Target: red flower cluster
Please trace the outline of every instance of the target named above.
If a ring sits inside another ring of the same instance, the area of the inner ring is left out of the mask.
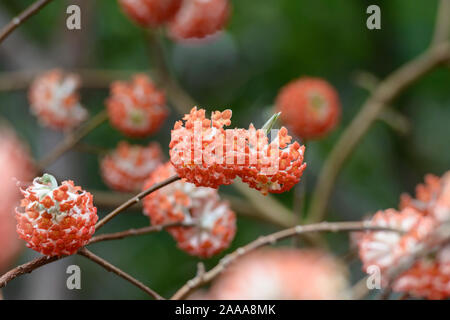
[[[366,271],[372,265],[378,266],[381,271],[385,271],[401,262],[404,258],[409,256],[420,245],[425,243],[432,232],[443,223],[450,220],[450,172],[447,172],[441,179],[430,175],[426,177],[426,184],[417,186],[417,200],[403,194],[400,206],[401,212],[392,209],[378,212],[370,221],[375,225],[395,228],[403,231],[403,234],[392,232],[368,232],[362,235],[359,241],[359,252]],[[422,258],[396,280],[393,287],[394,291],[405,292],[413,295],[430,299],[442,299],[450,297],[450,245],[445,245],[435,255]]]
[[[77,75],[71,74],[65,74],[60,70],[52,70],[43,74],[36,78],[30,88],[29,95],[31,110],[38,118],[42,125],[59,130],[66,130],[71,129],[77,126],[86,119],[88,114],[85,108],[81,106],[77,92],[80,81]]]
[[[171,36],[177,40],[197,38],[202,38],[211,35],[224,28],[229,16],[231,10],[231,6],[228,0],[119,0],[119,3],[130,19],[145,27],[151,26],[154,27],[167,23]]]
[[[106,101],[109,117],[112,125],[130,137],[144,137],[158,131],[169,113],[166,107],[166,101],[164,93],[158,90],[147,75],[139,74],[134,77],[131,83],[126,83],[119,81],[112,84],[110,97]]]
[[[213,34],[222,29],[225,25],[229,17],[231,9],[229,0],[184,0],[181,7],[169,25],[169,30],[172,37],[178,40],[196,38],[203,38]]]
[[[159,225],[174,222],[182,222],[194,225],[187,227],[172,227],[167,230],[176,240],[179,248],[194,256],[209,257],[218,253],[228,247],[234,237],[236,229],[236,220],[235,215],[226,202],[220,200],[217,190],[203,187],[196,187],[192,184],[182,181],[178,181],[152,193],[143,200],[144,208],[144,213],[150,217],[152,225]],[[169,161],[157,169],[150,177],[145,184],[145,189],[172,176],[177,173]]]
[[[93,198],[91,194],[74,185],[73,181],[64,181],[59,187],[55,177],[45,174],[41,177],[35,178],[32,185],[22,192],[25,198],[21,201],[22,212],[16,208],[17,230],[19,237],[26,241],[28,247],[47,256],[53,256],[70,255],[76,253],[78,249],[87,244],[95,231],[95,225],[98,219],[97,208],[93,206]]]
[[[123,192],[130,192],[140,190],[145,181],[148,177],[162,162],[162,153],[160,145],[155,142],[151,143],[147,146],[131,145],[124,141],[121,141],[117,148],[103,158],[100,165],[102,176],[106,184],[113,189]]]
[[[239,177],[251,187],[260,191],[264,194],[271,193],[281,193],[289,190],[299,181],[306,166],[303,162],[304,146],[300,146],[297,142],[291,143],[292,138],[288,134],[287,129],[283,127],[276,133],[276,137],[270,143],[265,130],[250,125],[249,129],[223,129],[231,124],[232,110],[214,111],[210,120],[205,117],[205,110],[195,108],[181,120],[175,123],[170,144],[170,155],[171,161],[179,175],[195,185],[216,188],[221,185],[231,184],[235,178]]]
[[[316,139],[325,135],[334,128],[338,121],[341,113],[341,108],[338,95],[335,89],[327,82],[318,78],[301,78],[291,82],[282,88],[276,99],[276,107],[277,111],[281,112],[281,117],[285,124],[298,136],[304,139]]]
[[[21,247],[21,243],[17,237],[15,230],[14,209],[17,205],[20,199],[20,192],[14,180],[27,181],[33,176],[33,169],[29,153],[27,149],[10,128],[6,127],[0,127],[0,187],[0,274],[6,269],[17,255]]]
[[[206,296],[210,299],[231,300],[301,300],[345,299],[349,297],[349,290],[344,268],[332,257],[319,251],[291,249],[260,249],[242,257],[225,270],[212,286],[210,293]]]
[[[150,26],[154,27],[162,24],[170,20],[175,14],[179,8],[181,4],[181,0],[119,0],[119,4],[120,4],[124,11],[129,17],[131,19],[137,23],[145,27]]]

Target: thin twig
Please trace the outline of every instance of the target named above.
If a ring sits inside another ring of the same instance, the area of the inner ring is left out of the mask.
[[[45,6],[53,0],[40,0],[35,2],[27,8],[21,13],[17,16],[13,18],[9,24],[3,27],[0,31],[0,43],[6,39],[10,34],[24,22],[37,13]]]
[[[378,116],[377,119],[382,121],[400,134],[402,135],[406,135],[410,132],[411,126],[409,119],[391,106],[385,106]],[[368,72],[364,71],[357,71],[354,76],[354,81],[357,85],[371,93],[376,89],[380,82],[378,78],[374,75]]]
[[[442,42],[450,41],[450,0],[440,0],[437,7],[437,15],[433,38],[432,41],[432,45],[436,45]]]
[[[127,201],[114,210],[106,216],[96,224],[96,231],[97,231],[117,215],[128,208],[141,201],[145,197],[151,193],[159,189],[180,179],[182,179],[177,175],[175,175],[163,181],[158,183],[143,191],[137,195],[131,198]]]
[[[173,295],[171,299],[176,300],[182,299],[185,297],[195,289],[211,281],[221,273],[234,261],[241,256],[251,251],[266,245],[271,244],[283,239],[307,233],[327,231],[335,232],[342,231],[362,231],[366,230],[379,231],[385,231],[402,232],[399,230],[385,227],[373,226],[367,221],[363,221],[361,222],[336,222],[332,223],[324,222],[316,224],[304,225],[299,225],[295,227],[283,230],[266,236],[262,236],[256,240],[240,248],[224,257],[216,266],[207,272],[201,274],[201,276],[197,276],[190,280]]]
[[[108,271],[114,273],[120,277],[128,281],[157,300],[163,300],[165,299],[153,290],[145,285],[141,282],[105,260],[94,254],[85,248],[83,248],[78,251],[78,254],[83,256],[98,264]]]
[[[55,147],[51,153],[50,153],[43,159],[37,165],[39,170],[42,171],[47,167],[72,148],[83,138],[92,131],[103,123],[108,119],[108,115],[106,110],[102,110],[83,125],[72,133],[69,133],[59,145]]]
[[[17,277],[25,274],[30,273],[36,269],[45,265],[56,261],[65,257],[66,256],[56,257],[52,257],[42,256],[31,261],[16,267],[4,274],[0,278],[0,288],[2,288],[9,282]]]
[[[99,235],[94,237],[89,241],[89,245],[94,243],[112,240],[117,240],[127,238],[129,237],[142,235],[161,231],[168,228],[173,227],[189,227],[194,225],[192,224],[181,222],[166,223],[168,224],[149,226],[137,229],[131,229],[119,232]]]
[[[341,170],[350,155],[362,139],[385,106],[390,104],[397,96],[413,83],[429,72],[450,59],[450,47],[449,43],[443,43],[431,48],[426,52],[417,58],[408,63],[393,73],[384,80],[379,85],[363,106],[360,111],[343,133],[329,155],[319,176],[312,198],[311,206],[308,215],[308,222],[315,222],[323,220],[328,202],[334,185]]]
[[[91,154],[99,156],[103,156],[107,154],[110,150],[109,149],[81,142],[78,142],[73,148],[73,150],[84,153]]]
[[[351,289],[351,298],[354,300],[361,300],[367,296],[369,292],[369,290],[367,284],[368,276],[365,276],[354,284]]]
[[[135,73],[152,73],[148,70],[118,70],[96,69],[75,69],[69,71],[80,76],[81,80],[80,84],[82,88],[97,89],[104,89],[109,88],[110,84],[116,80],[127,79]],[[39,69],[37,70],[26,70],[7,72],[0,72],[0,91],[5,91],[24,90],[28,88],[33,80],[41,73],[47,71]]]

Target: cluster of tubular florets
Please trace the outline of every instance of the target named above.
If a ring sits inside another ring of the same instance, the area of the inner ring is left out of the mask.
[[[376,213],[371,220],[372,225],[384,227],[388,227],[402,231],[402,233],[387,231],[367,232],[361,235],[358,241],[360,257],[363,262],[363,267],[367,272],[371,266],[379,267],[382,273],[396,266],[426,243],[431,235],[443,224],[450,220],[450,171],[441,178],[429,175],[425,178],[426,183],[417,187],[416,199],[406,195],[401,196],[400,211],[390,209]],[[393,285],[395,291],[408,293],[414,296],[425,297],[431,299],[442,299],[450,297],[450,245],[446,244],[431,256],[426,256],[418,260],[415,264],[396,279]]]
[[[212,113],[211,119],[205,118],[205,110],[195,108],[180,121],[176,121],[173,131],[170,146],[170,155],[171,161],[179,175],[195,185],[216,188],[221,185],[231,184],[235,178],[239,177],[252,188],[259,190],[264,194],[271,193],[281,193],[289,190],[299,181],[306,166],[303,162],[305,148],[297,142],[293,142],[286,128],[276,130],[275,137],[270,142],[266,131],[262,129],[257,129],[251,124],[248,129],[224,129],[231,124],[232,110],[226,110],[222,112],[216,111]]]
[[[190,226],[179,226],[168,228],[169,233],[175,238],[179,248],[194,256],[209,257],[218,253],[228,247],[234,237],[236,229],[236,218],[234,213],[230,208],[227,202],[221,200],[216,189],[196,186],[190,183],[182,181],[178,181],[152,193],[144,199],[144,213],[150,217],[152,225],[159,225],[178,222],[188,224]],[[171,163],[169,162],[157,169],[146,182],[144,189],[173,176],[176,172]]]

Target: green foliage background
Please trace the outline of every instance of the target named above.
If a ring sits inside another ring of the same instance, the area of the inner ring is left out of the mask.
[[[326,78],[338,89],[343,105],[342,121],[338,128],[325,139],[308,144],[306,181],[309,194],[324,160],[345,127],[356,114],[369,94],[354,83],[354,74],[359,70],[368,71],[381,78],[426,49],[432,36],[437,2],[428,0],[363,1],[359,0],[234,0],[232,17],[226,32],[214,41],[200,45],[184,45],[166,41],[166,53],[172,69],[184,88],[194,96],[201,106],[209,110],[229,108],[233,109],[233,125],[246,127],[250,121],[260,126],[270,113],[270,107],[280,87],[294,78],[306,75]],[[356,220],[379,209],[396,207],[401,193],[412,192],[426,173],[442,174],[450,168],[450,97],[449,93],[450,73],[448,68],[443,68],[426,76],[407,90],[392,106],[410,120],[412,129],[408,135],[400,135],[382,122],[376,122],[345,167],[339,179],[329,206],[328,220]],[[178,250],[170,236],[164,232],[136,238],[94,245],[92,250],[149,285],[164,296],[169,296],[194,274],[198,260]],[[88,33],[88,44],[78,48],[85,58],[78,68],[147,70],[152,67],[144,32],[124,17],[115,0],[97,0],[89,5],[92,17],[88,27],[84,24],[81,32]],[[144,294],[127,283],[81,257],[75,257],[56,263],[64,267],[58,269],[63,295],[50,293],[34,294],[40,298],[63,298],[102,299],[108,298],[135,299],[147,298]],[[34,45],[48,53],[60,39],[54,36],[65,29],[65,7],[71,3],[80,3],[83,12],[87,1],[65,1],[57,0],[17,30]],[[50,149],[39,146],[44,132],[29,113],[26,91],[0,93],[0,116],[9,120],[23,138],[29,142],[36,157],[41,157]],[[70,152],[81,161],[83,172],[75,172],[68,166],[65,176],[91,189],[107,189],[98,174],[98,157]],[[237,234],[230,250],[278,228],[259,221],[239,216]],[[106,123],[87,137],[86,142],[107,148],[114,147],[123,136]],[[139,212],[128,212],[104,228],[104,232],[148,225],[148,220]],[[81,99],[93,114],[102,109],[107,90],[84,89]],[[82,290],[69,292],[65,288],[65,267],[74,263],[82,267]],[[6,297],[26,298],[27,283],[34,277],[40,277],[40,270],[16,280],[6,288]],[[382,14],[382,30],[369,31],[366,27],[366,7],[375,3],[381,6]],[[167,151],[170,126],[179,116],[173,108],[171,117],[159,134],[146,140],[134,140],[140,144],[150,140],[160,141]],[[2,0],[0,10],[11,16],[33,2],[24,0]],[[335,255],[343,255],[348,247],[347,235],[328,236]],[[359,263],[350,265],[352,282],[362,277]],[[4,71],[18,71],[0,54],[0,68]],[[292,193],[277,197],[287,206],[292,205]],[[222,255],[206,261],[207,268],[213,266]],[[33,254],[26,250],[19,261],[27,261]],[[53,64],[60,66],[56,57]],[[41,61],[34,61],[37,68]]]

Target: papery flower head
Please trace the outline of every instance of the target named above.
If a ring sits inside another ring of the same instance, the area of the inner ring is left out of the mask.
[[[169,24],[169,34],[175,39],[179,40],[183,39],[202,38],[213,34],[223,29],[230,15],[231,7],[229,0],[183,0],[181,7]]]
[[[93,204],[93,198],[91,194],[74,185],[73,181],[64,181],[59,185],[54,177],[45,173],[42,177],[35,178],[32,185],[22,191],[23,197],[20,208],[16,209],[17,230],[19,237],[27,242],[28,247],[47,256],[57,256],[74,254],[82,247],[87,244],[95,231],[95,225],[98,219],[97,209]]]
[[[296,135],[304,139],[315,139],[323,137],[335,127],[340,118],[341,108],[338,95],[336,91],[329,83],[322,79],[305,77],[294,80],[283,87],[280,91],[276,99],[276,110],[281,112],[281,118],[288,128]]]
[[[58,130],[68,130],[77,126],[87,118],[88,114],[87,110],[80,104],[77,91],[79,87],[80,81],[78,76],[74,74],[66,74],[58,68],[44,73],[36,78],[32,84],[29,91],[29,100],[32,113],[36,115],[42,125]]]
[[[269,141],[266,129],[257,129],[252,125],[247,129],[223,129],[231,124],[232,110],[216,111],[212,113],[211,120],[206,118],[205,110],[194,107],[181,121],[177,121],[172,132],[172,137],[170,145],[170,155],[171,161],[180,177],[196,185],[216,188],[221,185],[231,184],[235,178],[239,177],[251,187],[260,190],[263,194],[284,192],[289,190],[299,181],[306,166],[303,162],[304,152],[304,146],[300,146],[297,142],[292,142],[286,128],[276,130],[273,140]]]
[[[209,257],[220,252],[229,246],[234,237],[236,229],[236,221],[235,214],[230,208],[227,202],[221,200],[216,189],[199,187],[183,181],[176,181],[152,193],[143,199],[144,213],[150,217],[152,225],[158,225],[178,222],[193,225],[188,227],[182,226],[172,227],[167,230],[174,237],[180,249],[192,255],[203,257]],[[175,170],[170,161],[153,172],[145,184],[144,189],[148,188],[176,174]]]
[[[126,135],[132,137],[144,137],[157,132],[162,125],[168,114],[168,110],[166,104],[165,94],[155,86],[148,76],[142,74],[134,75],[133,81],[127,83],[120,81],[114,82],[111,86],[110,96],[107,100],[106,103],[111,124]]]
[[[334,258],[320,251],[278,248],[276,249],[260,249],[245,255],[226,268],[224,272],[212,285],[209,297],[213,299],[224,300],[311,300],[334,299],[344,299],[349,297],[349,290],[345,270]]]
[[[138,24],[145,27],[149,26],[154,27],[158,26],[168,21],[172,18],[179,8],[182,0],[118,0],[119,3],[123,10],[129,18]]]
[[[133,192],[141,189],[145,181],[148,177],[162,162],[162,153],[160,145],[156,142],[152,142],[147,146],[131,145],[125,141],[121,141],[115,149],[103,158],[100,166],[103,179],[107,185],[113,189],[123,192]]]
[[[363,263],[363,267],[366,271],[370,266],[374,265],[378,266],[381,270],[385,270],[398,263],[400,258],[410,253],[413,247],[423,241],[434,226],[430,219],[426,219],[413,209],[406,209],[400,212],[393,209],[389,209],[384,211],[379,211],[371,218],[370,223],[376,226],[392,228],[401,232],[389,231],[382,231],[362,233],[358,244],[360,257]]]
[[[20,193],[19,189],[16,185],[16,181],[26,182],[32,177],[34,169],[31,160],[27,147],[20,141],[10,127],[0,127],[0,187],[0,273],[6,269],[17,255],[21,248],[21,244],[15,231],[14,209],[20,200]]]
[[[406,207],[401,212],[391,209],[384,211],[380,211],[372,218],[371,223],[376,226],[387,227],[399,230],[403,233],[388,231],[376,231],[364,232],[359,241],[359,254],[363,263],[363,270],[369,271],[370,266],[377,266],[381,271],[382,285],[386,285],[388,279],[382,275],[389,275],[389,271],[400,264],[422,246],[426,245],[431,234],[441,223],[430,216],[426,216],[411,207]],[[430,299],[442,299],[450,296],[450,245],[445,245],[435,254],[421,258],[411,267],[396,278],[393,284],[393,291],[404,292],[419,297],[424,297]]]

